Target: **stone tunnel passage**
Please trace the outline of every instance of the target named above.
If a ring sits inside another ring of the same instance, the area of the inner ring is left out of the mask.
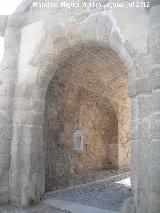
[[[127,72],[119,57],[109,49],[96,48],[84,49],[74,57],[69,59],[67,63],[59,70],[57,70],[49,85],[46,97],[46,102],[44,126],[44,140],[46,156],[45,162],[46,170],[45,176],[46,180],[46,191],[50,191],[84,183],[108,176],[111,172],[127,171],[130,167],[130,102],[127,91]],[[75,137],[77,130],[79,135]],[[80,146],[75,148],[75,146]]]

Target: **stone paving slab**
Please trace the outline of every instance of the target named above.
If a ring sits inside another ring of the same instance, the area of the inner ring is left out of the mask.
[[[130,175],[128,172],[120,175],[93,182],[91,183],[82,185],[68,189],[49,193],[44,197],[48,199],[59,200],[61,200],[66,201],[78,204],[85,205],[96,208],[114,211],[120,211],[120,209],[125,199],[126,199],[133,196],[133,194],[129,185],[125,184],[122,182],[128,179],[129,179]]]
[[[56,208],[61,210],[66,211],[73,213],[119,213],[116,211],[106,210],[93,207],[92,207],[85,205],[75,203],[61,200],[57,200],[49,199],[45,201],[45,204],[49,206],[52,206]]]

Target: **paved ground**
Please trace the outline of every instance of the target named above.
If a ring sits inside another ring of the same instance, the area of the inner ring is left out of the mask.
[[[130,188],[129,177],[129,173],[123,173],[123,174],[109,178],[106,178],[102,180],[93,182],[88,184],[82,185],[78,187],[74,187],[70,189],[58,191],[56,192],[49,193],[44,197],[51,200],[66,201],[79,204],[97,208],[110,210],[115,211],[119,211],[122,204],[124,200],[132,196],[133,196],[132,192]]]
[[[61,200],[46,199],[48,200],[44,201],[46,205],[49,205],[47,206],[52,207],[63,210],[65,213],[69,212],[67,213],[118,213],[117,211],[113,211],[104,209],[97,208],[85,205],[79,204],[72,202],[74,203],[70,202]]]
[[[53,192],[46,194],[44,198],[40,204],[36,206],[26,210],[22,209],[18,209],[12,206],[0,207],[0,213],[58,213],[118,213],[123,202],[126,199],[133,196],[132,192],[130,188],[129,173],[123,173],[123,174],[101,180],[64,190]]]

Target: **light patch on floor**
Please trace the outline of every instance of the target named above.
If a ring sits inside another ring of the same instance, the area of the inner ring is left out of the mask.
[[[117,182],[114,182],[122,185],[123,185],[127,187],[131,187],[131,182],[130,177],[127,178]]]

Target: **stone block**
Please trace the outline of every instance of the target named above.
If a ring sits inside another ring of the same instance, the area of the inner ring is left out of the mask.
[[[152,104],[151,99],[151,95],[142,95],[144,96],[139,96],[138,99],[139,116],[139,117],[143,117],[142,118],[150,115],[151,113],[151,106]]]
[[[11,140],[9,139],[4,138],[0,138],[0,153],[7,154],[11,153],[10,152]]]
[[[12,123],[12,119],[10,115],[11,115],[11,111],[0,111],[0,115],[1,127],[4,126],[10,125]]]
[[[2,186],[8,186],[9,184],[9,169],[8,168],[4,168],[0,167],[0,190]]]
[[[25,99],[29,98],[43,100],[45,100],[46,92],[46,88],[44,89],[45,88],[36,87],[35,84],[31,84],[27,83],[28,84],[16,84],[15,87],[16,92],[15,93],[15,97],[18,98],[27,98]]]
[[[150,116],[145,117],[141,118],[140,119],[138,125],[138,134],[140,138],[147,138],[148,135],[150,130],[150,122],[151,124],[150,120]]]
[[[132,80],[133,81],[130,80],[128,84],[128,96],[130,97],[132,97],[136,96],[136,82]]]
[[[136,213],[136,207],[134,202],[134,198],[127,198],[129,199],[125,200],[121,209],[120,213]]]
[[[148,211],[149,203],[149,192],[147,188],[143,189],[145,188],[141,188],[141,186],[138,186],[137,190],[136,194],[137,192],[136,201],[135,199],[136,205],[136,213],[152,213]]]
[[[17,69],[15,68],[16,69],[11,69],[13,68],[12,64],[8,65],[7,63],[9,62],[6,61],[2,61],[5,63],[2,63],[2,67],[1,67],[3,72],[3,76],[2,74],[0,78],[3,83],[11,84],[15,84],[14,83],[17,78],[16,73],[17,73]],[[13,56],[15,53],[12,53]],[[5,58],[7,57],[5,56],[4,56]],[[14,92],[14,91],[15,90],[11,91]],[[10,69],[9,67],[10,65]]]
[[[9,16],[8,15],[7,26],[11,27],[16,28],[17,28],[21,27],[24,19],[24,15],[20,14],[13,14]]]
[[[46,90],[47,89],[43,88],[36,87],[33,91],[32,95],[33,99],[38,99],[45,100],[46,94]]]
[[[16,53],[18,53],[17,49],[14,49],[18,47],[18,41],[20,38],[20,30],[18,28],[14,27],[7,26],[5,33],[5,47],[8,51],[9,49],[15,52]],[[14,58],[13,56],[12,58]],[[13,36],[10,36],[11,35]]]
[[[138,145],[139,141],[137,140],[131,140],[131,182],[132,190],[134,191],[136,190],[137,182],[137,169],[139,161],[138,160]]]
[[[25,98],[27,99],[23,98],[25,99],[15,99],[14,108],[15,111],[26,111],[39,112],[43,112],[45,107],[45,102],[39,99],[29,99]]]
[[[12,137],[12,125],[7,124],[9,125],[2,125],[1,123],[0,128],[0,137],[3,141],[3,139],[8,139],[9,141]]]
[[[136,55],[134,63],[135,67],[136,77],[140,80],[139,82],[140,84],[140,81],[143,81],[148,78],[149,73],[152,65],[153,65],[153,59],[151,55],[145,52],[146,53],[137,54],[137,57]]]
[[[151,169],[150,167],[149,170],[149,181],[150,179],[149,183],[150,181],[149,187],[150,185],[150,191],[155,192],[159,194],[160,194],[160,183],[159,185],[160,181],[160,166],[152,165]]]
[[[135,57],[135,56],[137,53],[135,48],[133,48],[132,44],[127,40],[124,41],[124,46],[128,52],[131,57]]]
[[[134,120],[134,119],[135,118],[131,119],[131,139],[137,139],[139,136],[138,121],[139,120]]]
[[[150,31],[149,37],[150,45],[151,50],[154,50],[152,49],[156,46],[155,45],[159,43],[160,39],[159,37],[160,33],[160,28],[159,24],[152,26],[151,30]],[[153,53],[155,54],[158,52]]]
[[[6,83],[2,82],[2,84],[0,86],[0,96],[4,96],[13,97],[14,93],[14,84]]]
[[[41,127],[29,125],[23,125],[21,126],[17,125],[19,126],[14,125],[13,128],[13,138],[15,138],[19,141],[22,141],[22,145],[24,140],[26,144],[31,145],[32,140],[33,141],[37,141],[37,144],[39,140],[40,145],[43,139],[43,129],[41,125]]]
[[[160,44],[160,25],[158,24],[154,26],[153,26],[150,31],[148,38],[149,38],[148,40],[151,54],[152,54],[154,61],[154,62],[158,64],[160,60],[160,48],[159,50]]]
[[[26,112],[20,111],[15,111],[13,121],[15,126],[16,125],[33,125],[42,126],[43,122],[43,117],[44,117],[43,113],[34,112],[30,111]]]
[[[74,21],[76,20],[70,20],[70,21],[66,23],[65,31],[65,35],[69,43],[73,46],[77,44],[78,42],[82,42],[80,40],[80,34],[79,32],[80,28],[79,30],[80,25],[76,24],[78,23]]]
[[[31,155],[31,169],[34,171],[42,171],[44,168],[43,169],[44,165],[44,157],[42,153],[34,152],[36,153],[32,152]]]
[[[23,207],[27,207],[34,203],[36,203],[40,202],[40,200],[43,194],[44,194],[45,189],[44,182],[45,184],[44,176],[45,176],[43,172],[31,172],[30,180],[25,182],[24,183],[22,189],[22,193],[21,202],[23,206]],[[24,181],[23,178],[22,181]]]
[[[157,24],[160,24],[160,5],[158,5],[156,6],[151,8],[150,12],[151,22],[152,27],[153,26]]]
[[[4,111],[2,110],[7,111],[11,111],[13,107],[13,102],[14,102],[12,97],[0,96],[0,111]]]
[[[157,89],[159,89],[160,87],[160,67],[158,64],[154,66],[151,68],[150,74],[151,88],[152,90]]]
[[[90,42],[90,43],[92,42],[96,42],[95,45],[97,42],[97,35],[96,28],[97,30],[97,25],[99,18],[99,14],[95,14],[93,15],[88,17],[83,21],[81,26],[79,32],[81,36],[83,41],[84,41],[84,43]]]
[[[102,45],[103,47],[107,46],[108,48],[109,44],[109,40],[111,36],[111,33],[113,25],[113,21],[110,17],[109,14],[103,14],[105,15],[101,15],[98,20],[97,29],[97,40],[98,44]]]
[[[153,113],[159,112],[160,110],[160,90],[159,89],[157,90],[153,90],[152,92],[151,99],[150,103],[151,101],[151,109]]]
[[[160,76],[153,76],[155,77],[151,77],[151,88],[152,90],[156,89],[160,89]]]
[[[10,75],[14,77],[14,80],[17,76],[16,77],[17,71],[17,65],[18,61],[17,56],[18,58],[18,52],[15,51],[15,49],[8,47],[9,48],[5,48],[4,56],[3,61],[3,67],[7,69],[5,69],[7,73],[7,70],[9,74],[10,72]],[[12,73],[12,70],[16,70],[16,71]]]
[[[122,47],[120,51],[119,52],[119,56],[122,61],[123,62],[125,67],[127,67],[128,73],[128,79],[131,79],[130,77],[131,75],[134,76],[134,74],[136,74],[132,71],[135,69],[131,66],[133,66],[133,60],[131,56],[130,58],[130,56],[126,49],[124,48],[126,47]],[[132,76],[132,80],[134,80],[134,77],[133,78]]]
[[[160,149],[160,139],[153,139],[155,140],[151,140],[151,142],[149,146],[150,148],[149,147],[150,153],[150,160],[149,164],[150,162],[150,167],[156,166],[160,166],[160,159],[159,155]]]
[[[148,212],[151,213],[159,213],[160,211],[160,194],[158,193],[153,192],[149,192],[149,200],[148,205],[149,203]]]
[[[138,187],[140,187],[144,189],[147,189],[148,187],[149,179],[148,175],[148,171],[149,167],[148,169],[149,155],[149,142],[151,142],[147,139],[149,138],[146,138],[139,140],[138,147],[137,160],[138,164],[137,169],[137,183]],[[144,177],[145,175],[145,179]]]
[[[7,22],[8,16],[4,15],[0,15],[0,36],[4,36],[5,34],[5,29],[7,25]]]
[[[145,93],[150,92],[150,80],[147,78],[140,78],[142,79],[138,79],[136,82],[136,88],[137,94]]]
[[[4,154],[0,153],[0,168],[9,168],[10,166],[10,161],[11,157],[10,154]]]
[[[35,85],[31,83],[30,84],[28,83],[24,84],[26,83],[18,83],[20,84],[15,84],[15,97],[18,98],[31,98],[32,96],[33,91],[34,93],[34,89]]]
[[[8,205],[10,201],[10,191],[7,186],[3,187],[0,187],[0,203],[1,207],[3,205]],[[3,212],[5,212],[4,210]]]
[[[158,113],[156,113],[151,116],[151,120],[150,123],[151,121],[150,128],[150,137],[153,139],[160,138],[160,130],[159,132],[160,126],[160,114]]]
[[[122,36],[119,31],[115,28],[116,29],[112,30],[111,37],[111,42],[110,40],[111,48],[113,48],[114,51],[119,54],[119,52],[121,52],[122,47],[123,49],[123,41]]]
[[[152,10],[152,8],[154,12],[154,7],[155,8],[159,7],[159,2],[160,4],[159,0],[151,0],[149,1],[150,3],[150,10]]]
[[[156,76],[160,76],[160,65],[159,64],[155,64],[151,67],[149,75],[150,77],[151,78]]]
[[[44,73],[38,73],[38,76],[36,81],[36,85],[37,87],[47,89],[47,88],[49,84],[52,79],[53,75],[54,77],[54,72],[53,72],[51,73],[49,74],[51,75],[48,75]]]

